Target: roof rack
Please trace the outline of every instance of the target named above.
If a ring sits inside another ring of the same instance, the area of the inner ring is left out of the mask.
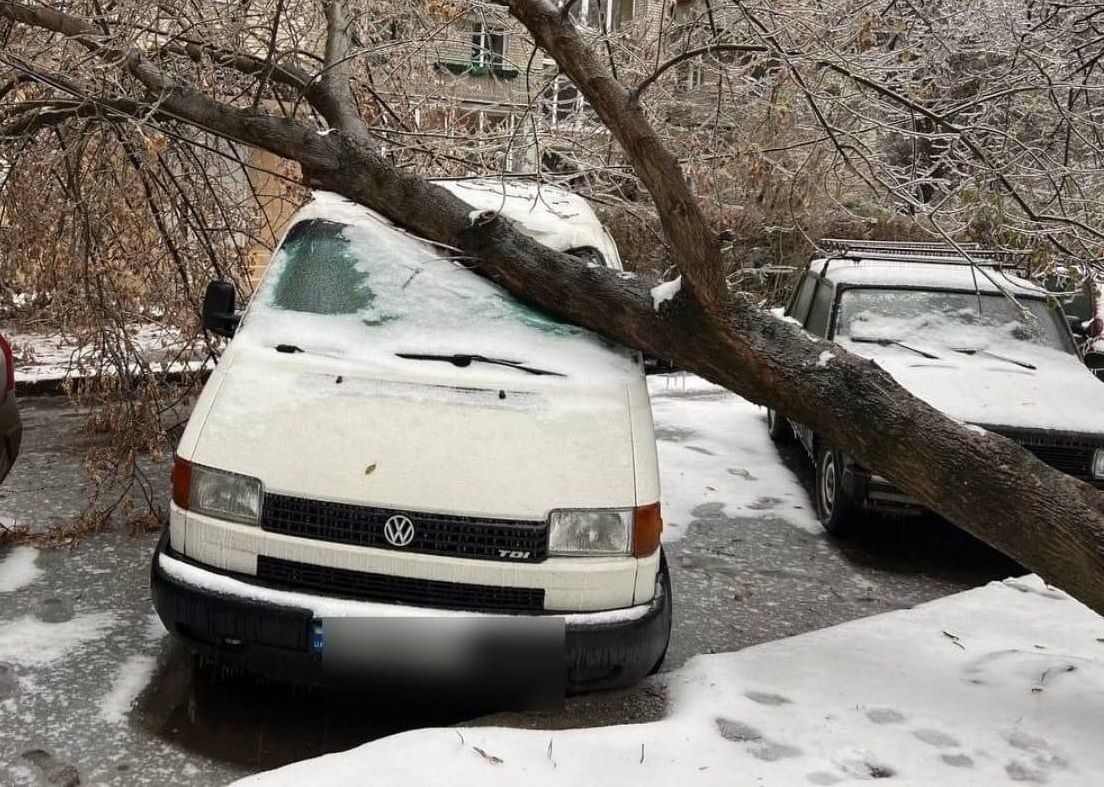
[[[958,243],[956,247],[946,243],[930,242],[876,241],[833,239],[821,239],[817,244],[818,248],[835,254],[834,259],[855,259],[896,260],[902,262],[980,265],[992,267],[1020,268],[1024,266],[1023,256],[1025,252],[985,249],[976,243]]]

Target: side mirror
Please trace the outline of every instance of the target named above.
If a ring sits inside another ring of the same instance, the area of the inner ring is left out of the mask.
[[[231,283],[223,281],[213,281],[208,284],[202,304],[202,323],[204,328],[217,335],[229,338],[233,336],[241,319],[241,315],[235,312],[235,302],[236,296],[234,287]]]
[[[1087,336],[1087,332],[1082,320],[1079,317],[1067,315],[1066,318],[1070,329],[1074,336],[1084,338]]]

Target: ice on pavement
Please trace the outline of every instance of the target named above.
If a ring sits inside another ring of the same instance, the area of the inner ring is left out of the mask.
[[[41,577],[44,572],[36,564],[38,551],[32,547],[20,546],[12,549],[0,562],[0,593],[16,591],[34,582]]]
[[[135,700],[150,681],[156,665],[156,658],[151,655],[135,655],[129,657],[119,665],[118,671],[106,696],[100,700],[100,717],[108,723],[117,724],[124,722]]]
[[[647,724],[553,731],[494,728],[420,729],[242,780],[243,785],[362,784],[366,773],[381,783],[474,785],[515,784],[673,784],[833,784],[849,780],[893,778],[895,783],[961,785],[1024,781],[1056,785],[1093,783],[1104,770],[1104,749],[1099,744],[1099,712],[1104,699],[1104,618],[1033,577],[989,585],[906,610],[893,612],[730,653],[697,657],[671,677],[676,706],[670,718]]]
[[[0,623],[0,662],[8,662],[23,666],[35,667],[47,665],[64,657],[105,635],[114,624],[117,616],[112,612],[98,612],[76,616],[64,622],[46,622],[32,615]]]
[[[649,383],[660,468],[664,529],[663,538],[667,543],[682,537],[691,522],[710,510],[704,506],[716,507],[715,514],[749,517],[774,517],[818,535],[824,533],[811,510],[809,497],[795,475],[783,464],[767,433],[765,410],[721,388],[693,375],[674,374],[650,376]]]

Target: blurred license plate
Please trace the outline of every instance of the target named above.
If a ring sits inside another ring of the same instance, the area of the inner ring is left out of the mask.
[[[432,617],[325,618],[315,621],[314,649],[321,652],[323,668],[332,672],[358,675],[374,680],[410,680],[422,685],[427,681],[465,685],[490,685],[500,690],[519,689],[536,685],[561,689],[565,674],[564,618],[544,616],[485,616],[477,617],[443,616]]]

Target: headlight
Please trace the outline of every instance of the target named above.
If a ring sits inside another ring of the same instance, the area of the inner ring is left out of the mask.
[[[630,553],[633,509],[617,510],[599,510],[558,510],[551,513],[549,519],[549,553],[553,555],[625,555]]]
[[[186,474],[188,487],[186,491],[187,510],[221,519],[256,525],[260,523],[262,485],[258,479],[191,463]],[[174,486],[178,481],[174,467]],[[175,493],[173,497],[185,497]]]
[[[1094,456],[1092,470],[1094,478],[1104,478],[1104,449],[1096,449]]]

